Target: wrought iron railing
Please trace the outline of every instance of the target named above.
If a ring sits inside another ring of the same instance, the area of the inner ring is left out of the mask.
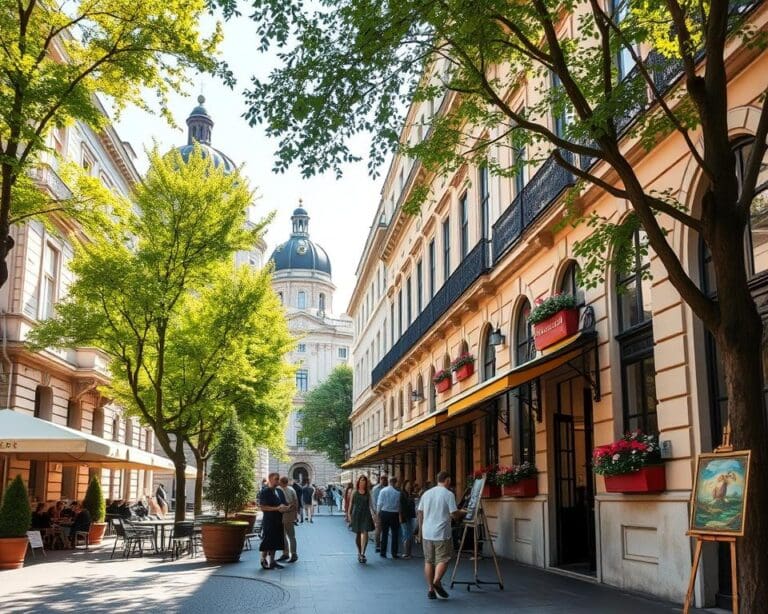
[[[424,336],[429,330],[448,310],[480,276],[488,270],[487,242],[484,238],[471,250],[434,296],[404,333],[375,367],[372,372],[372,387],[381,381],[386,375]]]

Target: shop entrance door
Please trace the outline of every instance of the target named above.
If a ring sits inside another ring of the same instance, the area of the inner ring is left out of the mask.
[[[555,497],[557,526],[557,540],[556,567],[588,575],[594,575],[596,570],[596,559],[594,517],[594,486],[591,465],[592,435],[592,399],[590,389],[585,387],[580,378],[558,383],[557,392],[557,412],[553,419],[554,437]]]

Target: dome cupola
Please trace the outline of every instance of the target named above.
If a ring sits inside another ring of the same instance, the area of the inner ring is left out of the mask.
[[[201,155],[205,158],[211,158],[215,167],[222,167],[226,174],[235,170],[237,166],[227,155],[211,146],[212,131],[214,123],[205,106],[205,97],[201,95],[197,98],[198,104],[192,111],[186,121],[188,128],[188,139],[187,144],[177,149],[185,163],[194,149],[196,142],[201,150]]]
[[[300,201],[299,206],[293,212],[291,217],[292,231],[289,240],[277,246],[269,259],[273,264],[275,272],[294,270],[321,273],[331,277],[331,265],[328,255],[322,247],[310,240],[309,235],[309,217],[308,213]]]

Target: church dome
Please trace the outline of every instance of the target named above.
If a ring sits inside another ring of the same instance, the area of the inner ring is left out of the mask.
[[[188,141],[186,145],[176,148],[186,163],[193,152],[196,142],[200,148],[202,157],[212,159],[214,166],[218,168],[223,167],[224,172],[229,173],[235,170],[237,165],[227,155],[211,146],[211,134],[214,123],[205,106],[205,97],[201,95],[197,98],[198,104],[192,111],[186,121],[188,128]]]
[[[277,246],[270,257],[276,272],[296,269],[320,272],[331,276],[331,266],[329,257],[323,248],[309,239],[309,232],[308,228],[309,216],[307,212],[302,206],[295,209],[291,218],[292,224],[292,232],[289,240]]]

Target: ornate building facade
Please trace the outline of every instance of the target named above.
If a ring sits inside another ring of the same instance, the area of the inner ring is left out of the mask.
[[[330,260],[322,247],[309,239],[309,214],[300,205],[291,216],[292,230],[290,238],[275,249],[270,258],[274,267],[273,286],[285,308],[289,329],[297,339],[296,348],[288,355],[288,361],[296,365],[296,395],[285,435],[288,449],[288,460],[271,458],[269,471],[275,471],[304,483],[309,482],[321,486],[338,481],[340,469],[328,460],[325,454],[308,449],[300,436],[302,408],[306,392],[323,382],[338,365],[348,363],[352,344],[352,322],[347,316],[333,317],[333,296],[335,287],[332,281]]]

